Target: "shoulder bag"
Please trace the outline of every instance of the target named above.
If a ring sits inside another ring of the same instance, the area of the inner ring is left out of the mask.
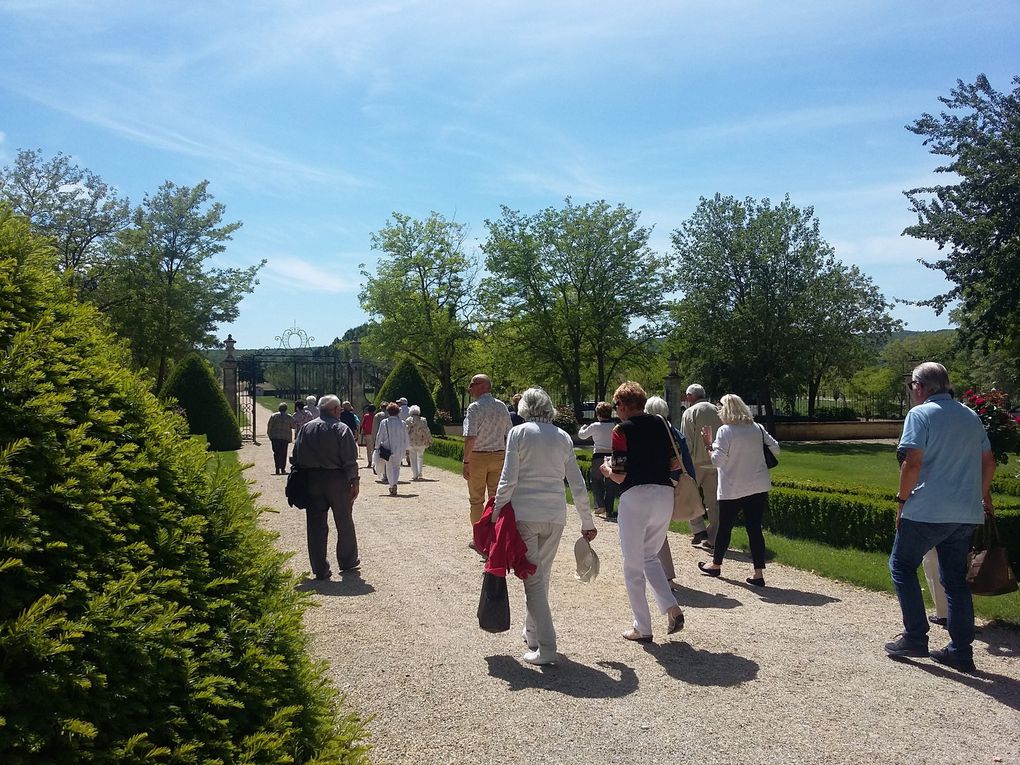
[[[659,416],[665,427],[676,458],[680,465],[680,474],[679,479],[674,485],[672,521],[689,521],[702,516],[705,510],[700,492],[694,479],[683,469],[683,462],[671,429],[667,421]]]
[[[991,596],[1006,594],[1017,591],[1018,587],[1017,581],[1009,562],[1008,550],[1000,544],[994,516],[987,516],[983,530],[975,534],[975,548],[970,554],[969,567],[966,579],[973,595]]]
[[[778,465],[779,463],[778,459],[768,446],[764,440],[765,430],[761,425],[757,425],[761,431],[763,454],[765,463],[768,469],[772,469]]]
[[[489,572],[484,572],[477,614],[479,627],[487,632],[498,633],[508,631],[510,627],[510,610],[506,578]]]
[[[288,475],[285,490],[285,495],[290,506],[300,509],[307,509],[309,502],[309,473],[307,469],[301,469],[295,465],[292,465],[292,469]]]
[[[392,450],[387,446],[380,445],[378,448],[380,458],[385,461],[389,461],[392,456]],[[385,428],[388,442],[389,438],[389,428],[388,419],[382,422],[379,429],[380,433],[378,434],[380,442],[382,439],[382,429]]]

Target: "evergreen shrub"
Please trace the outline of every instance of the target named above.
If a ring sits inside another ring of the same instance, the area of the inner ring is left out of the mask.
[[[309,660],[301,618],[306,599],[297,593],[271,538],[257,523],[259,513],[236,466],[213,467],[203,445],[186,436],[186,422],[162,406],[142,379],[127,370],[127,347],[106,332],[94,308],[76,303],[57,276],[49,248],[31,236],[24,221],[0,211],[0,509],[0,761],[6,765],[49,763],[360,763],[366,760],[359,721],[339,711],[321,666]]]
[[[375,403],[377,407],[384,401],[391,402],[400,397],[406,397],[409,405],[418,405],[421,411],[421,416],[427,419],[431,432],[435,435],[444,435],[445,431],[436,421],[436,406],[428,385],[415,364],[408,357],[402,357],[379,389]]]
[[[238,423],[222,390],[215,378],[211,366],[199,353],[190,353],[177,363],[168,377],[159,396],[166,400],[174,400],[186,416],[190,433],[206,436],[211,450],[216,451],[226,451],[240,449],[241,443]]]

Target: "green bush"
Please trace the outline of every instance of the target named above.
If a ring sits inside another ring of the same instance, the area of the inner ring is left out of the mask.
[[[76,303],[58,279],[49,249],[31,236],[24,222],[0,211],[0,502],[0,762],[10,765],[37,763],[358,763],[366,760],[359,721],[337,711],[335,694],[326,683],[322,667],[309,661],[302,623],[303,602],[269,534],[258,527],[259,513],[236,466],[213,467],[202,443],[185,436],[186,424],[149,393],[145,381],[126,370],[127,348],[106,332],[96,310]]]
[[[197,353],[190,353],[177,363],[165,383],[159,397],[167,400],[174,400],[183,412],[187,420],[190,434],[207,436],[210,449],[214,451],[226,451],[239,449],[241,445],[239,426],[220,386],[213,375],[210,365]]]
[[[443,435],[445,431],[440,424],[436,422],[436,406],[428,385],[415,364],[409,359],[405,357],[400,360],[380,387],[375,403],[378,407],[383,401],[391,402],[400,397],[407,398],[409,405],[418,405],[422,416],[427,419],[431,432],[435,435]]]
[[[556,412],[553,419],[553,423],[570,435],[572,436],[576,435],[579,429],[579,425],[572,408],[565,406],[560,406],[556,408]]]
[[[993,478],[992,487],[992,492],[1005,495],[1020,497],[1020,479],[1006,476],[998,477]]]
[[[438,456],[457,460],[458,462],[462,462],[464,458],[464,443],[462,439],[442,436],[436,436],[433,440],[431,445],[427,451]]]

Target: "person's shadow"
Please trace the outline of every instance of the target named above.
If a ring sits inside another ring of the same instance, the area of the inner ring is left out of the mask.
[[[619,662],[601,661],[596,665],[611,672],[607,672],[572,661],[560,653],[554,665],[538,666],[524,665],[516,659],[503,655],[485,657],[489,670],[489,675],[506,681],[511,692],[531,688],[539,688],[577,698],[619,698],[635,692],[638,687],[637,675],[632,668]]]
[[[818,593],[802,591],[790,588],[779,588],[770,586],[760,587],[751,585],[745,582],[733,581],[734,584],[758,596],[762,602],[783,605],[808,606],[821,606],[841,602],[840,599]]]
[[[757,676],[759,669],[758,662],[727,652],[719,653],[697,649],[684,641],[671,641],[662,643],[649,643],[641,645],[645,651],[652,655],[672,678],[694,685],[705,686],[730,687],[754,680]]]
[[[1020,710],[1020,681],[995,673],[983,671],[979,668],[975,674],[967,674],[938,664],[905,658],[900,658],[896,661],[907,664],[926,672],[940,679],[954,681],[985,694],[1000,703],[1015,710]]]
[[[305,579],[298,583],[295,589],[305,592],[310,592],[325,596],[360,596],[375,592],[375,588],[363,579],[359,571],[353,571],[348,573],[341,574],[339,579],[323,580]]]
[[[731,609],[743,606],[742,602],[721,593],[709,593],[675,584],[673,589],[679,603],[684,607],[701,608]]]

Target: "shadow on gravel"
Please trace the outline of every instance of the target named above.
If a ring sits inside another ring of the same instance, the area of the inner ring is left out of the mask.
[[[343,574],[338,580],[321,580],[305,579],[296,586],[296,590],[313,592],[325,596],[360,596],[374,592],[375,588],[355,572]]]
[[[954,681],[987,695],[999,703],[1015,710],[1020,710],[1020,682],[1012,678],[995,673],[983,671],[979,667],[977,673],[972,675],[963,673],[937,664],[904,658],[897,660],[942,679]]]
[[[806,606],[822,606],[842,601],[838,598],[816,593],[787,588],[779,588],[770,586],[758,587],[742,582],[734,581],[733,584],[757,595],[762,602],[783,605]]]
[[[754,680],[757,676],[759,669],[758,663],[731,653],[717,653],[693,648],[690,644],[680,641],[643,644],[643,649],[654,657],[672,678],[687,683],[700,686],[730,687]]]
[[[985,643],[987,647],[987,653],[993,656],[1004,657],[1020,657],[1020,631],[1013,627],[993,623],[985,626],[981,632],[975,635],[975,643]]]
[[[638,687],[637,675],[631,667],[619,662],[598,662],[597,666],[610,670],[613,674],[575,662],[560,654],[555,665],[538,667],[526,666],[516,659],[505,655],[490,656],[485,659],[489,666],[489,675],[507,682],[510,692],[533,688],[539,688],[578,698],[619,698],[635,692]]]
[[[701,608],[731,609],[744,605],[740,601],[720,593],[712,594],[681,586],[674,586],[673,590],[677,597],[679,603],[682,607]]]

